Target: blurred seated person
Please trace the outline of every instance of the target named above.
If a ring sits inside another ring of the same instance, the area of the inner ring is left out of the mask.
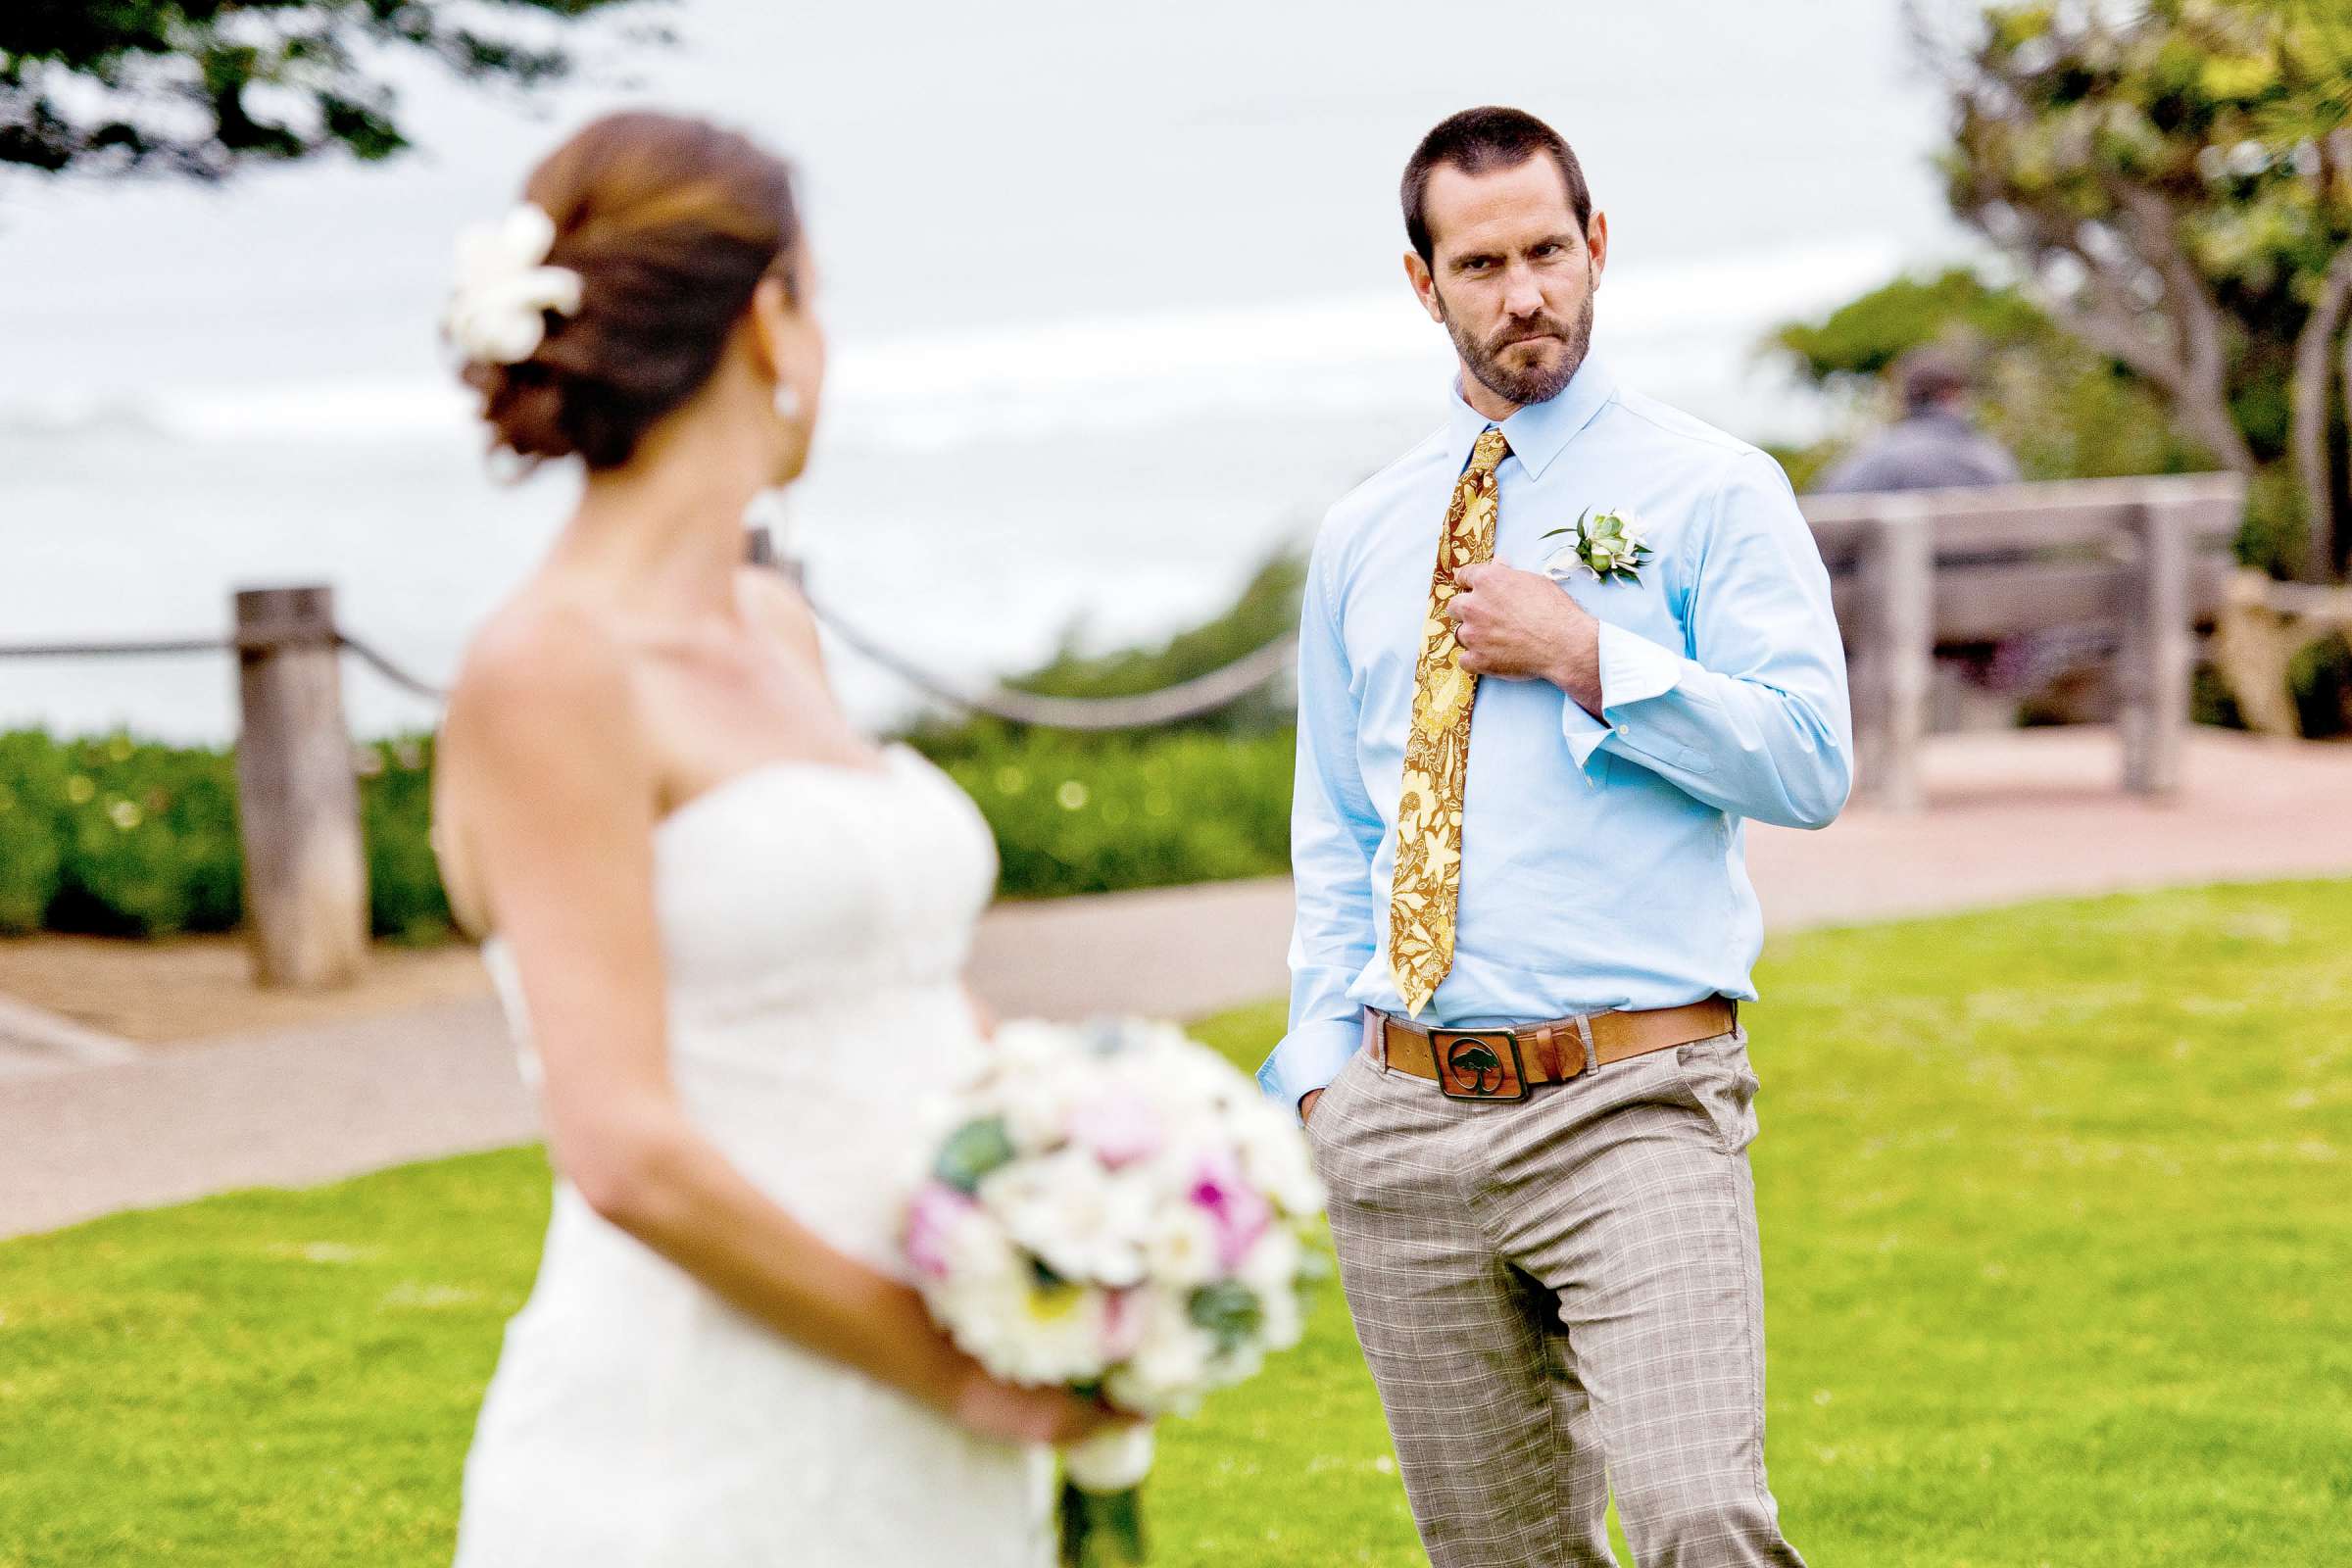
[[[1903,416],[1832,466],[1813,487],[1817,493],[1876,492],[2011,484],[2020,481],[2018,466],[2009,452],[1976,427],[1968,408],[1974,387],[1968,368],[1958,354],[1932,346],[1911,350],[1896,363],[1894,372],[1905,412]]]
[[[1940,730],[2005,728],[2018,722],[2095,722],[2112,716],[2113,701],[2104,662],[2113,655],[2113,633],[2101,627],[2059,628],[2020,634],[1994,642],[1938,646],[1932,724]],[[1931,346],[1912,350],[1897,361],[1893,372],[1906,414],[1829,468],[1812,489],[1817,493],[1859,493],[2000,485],[2020,482],[2020,470],[2010,452],[1975,426],[1969,405],[1975,387],[1966,361],[1957,351]],[[2000,560],[2002,551],[1983,556],[1944,556],[1946,565]]]

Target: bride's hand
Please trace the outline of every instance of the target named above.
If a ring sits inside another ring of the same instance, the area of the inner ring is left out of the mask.
[[[1000,1381],[975,1364],[953,1399],[952,1414],[960,1423],[985,1436],[1011,1443],[1067,1446],[1111,1426],[1133,1420],[1100,1401],[1084,1399],[1061,1388],[1021,1386]]]

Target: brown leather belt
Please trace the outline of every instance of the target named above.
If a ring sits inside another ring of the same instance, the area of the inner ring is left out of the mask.
[[[1524,1100],[1533,1087],[1575,1078],[1591,1064],[1605,1064],[1730,1032],[1737,1024],[1737,1003],[1718,997],[1676,1007],[1636,1011],[1605,1011],[1537,1023],[1486,1029],[1432,1028],[1376,1008],[1364,1008],[1367,1045],[1386,1067],[1436,1083],[1448,1098],[1506,1102]]]

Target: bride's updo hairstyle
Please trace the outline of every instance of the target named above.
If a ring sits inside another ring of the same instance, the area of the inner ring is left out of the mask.
[[[709,382],[761,277],[773,272],[792,290],[801,228],[789,167],[743,136],[692,118],[640,112],[612,115],[584,127],[537,167],[487,273],[472,257],[452,315],[457,320],[467,291],[490,302],[469,318],[505,313],[490,330],[451,331],[466,358],[462,378],[479,392],[494,443],[529,461],[580,457],[591,470],[627,464],[647,431]],[[532,292],[533,278],[556,280],[552,292]],[[514,255],[518,227],[527,253]]]

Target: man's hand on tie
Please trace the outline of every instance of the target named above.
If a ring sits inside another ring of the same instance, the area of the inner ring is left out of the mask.
[[[1481,676],[1550,681],[1589,710],[1598,712],[1601,700],[1598,661],[1598,621],[1549,577],[1492,562],[1459,568],[1453,576],[1460,589],[1446,607],[1455,622],[1463,668]]]

